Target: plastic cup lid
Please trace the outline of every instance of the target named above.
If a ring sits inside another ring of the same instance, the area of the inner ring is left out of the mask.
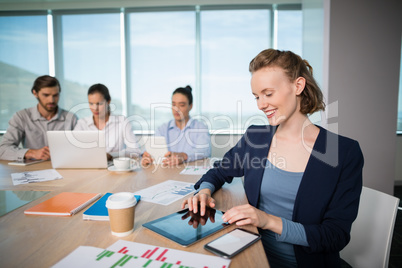
[[[106,207],[112,209],[122,209],[131,207],[136,205],[137,201],[133,193],[127,192],[119,192],[121,193],[116,193],[111,195],[106,202]]]

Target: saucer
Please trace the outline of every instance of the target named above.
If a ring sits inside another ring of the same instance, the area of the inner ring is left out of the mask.
[[[118,172],[127,172],[132,171],[138,168],[138,166],[133,167],[135,168],[123,169],[118,169],[113,165],[111,166],[109,166],[108,169],[109,171]]]

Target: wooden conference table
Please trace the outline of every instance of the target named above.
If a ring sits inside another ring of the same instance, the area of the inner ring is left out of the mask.
[[[61,192],[115,193],[120,192],[134,192],[157,184],[169,179],[179,181],[195,183],[201,176],[178,174],[183,170],[184,166],[157,169],[153,166],[138,169],[131,172],[111,172],[106,169],[57,169],[64,179],[58,180],[13,186],[10,173],[47,169],[51,169],[51,163],[48,161],[33,165],[21,167],[7,165],[8,161],[0,161],[0,190],[25,191],[51,191],[48,194],[0,217],[0,267],[50,267],[65,257],[79,246],[91,246],[105,249],[120,239],[157,246],[204,254],[213,255],[203,248],[204,244],[235,228],[235,226],[231,226],[188,247],[183,247],[143,227],[144,223],[180,210],[180,206],[183,199],[166,206],[145,202],[141,202],[136,206],[134,231],[131,235],[121,238],[111,235],[109,221],[83,221],[82,216],[83,211],[71,217],[41,216],[28,216],[23,213],[24,210],[52,197]],[[233,206],[247,203],[241,179],[237,178],[230,184],[225,184],[223,188],[215,193],[214,197],[217,202],[217,209],[225,211]],[[243,267],[269,267],[261,242],[258,242],[236,256],[231,261],[230,268]],[[248,226],[244,227],[252,231],[257,231],[255,227]],[[188,165],[200,165],[203,163],[197,162]]]

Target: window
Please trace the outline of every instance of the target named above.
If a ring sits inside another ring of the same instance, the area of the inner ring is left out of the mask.
[[[239,6],[229,5],[225,6],[208,6],[90,10],[65,10],[45,11],[33,15],[23,12],[13,15],[4,12],[0,14],[0,131],[7,129],[7,122],[16,111],[36,104],[35,98],[27,95],[36,76],[49,74],[49,64],[54,67],[56,77],[60,80],[62,92],[59,104],[62,108],[76,112],[79,117],[90,115],[87,99],[87,88],[96,83],[106,84],[112,96],[112,113],[129,115],[136,131],[151,132],[160,125],[172,119],[170,104],[172,92],[177,88],[189,85],[193,88],[194,101],[191,116],[207,123],[211,130],[241,132],[251,124],[267,124],[266,117],[258,110],[250,88],[249,61],[262,50],[271,47],[302,53],[302,18],[301,5],[249,5]],[[47,32],[48,23],[54,28],[53,34]]]
[[[302,24],[303,26],[302,17],[302,10],[291,10],[284,8],[278,10],[277,33],[277,48],[283,50],[290,50],[299,55],[302,55]]]
[[[112,108],[114,113],[118,114],[122,114],[121,81],[120,16],[119,13],[105,14],[63,14],[59,15],[56,13],[55,28],[62,30],[55,35],[56,45],[56,76],[60,81],[62,88],[61,100],[59,104],[62,108],[76,112],[81,117],[91,115],[87,100],[87,92],[89,87],[94,84],[99,83],[104,84],[109,90],[112,100]]]
[[[46,15],[28,15],[26,16],[0,16],[0,130],[5,130],[8,126],[8,122],[15,112],[21,109],[34,106],[37,102],[34,96],[30,93],[33,83],[37,76],[48,74],[49,70],[47,28],[47,20]]]
[[[202,112],[209,120],[213,129],[244,129],[254,120],[266,122],[265,116],[258,110],[250,86],[250,75],[248,68],[250,61],[262,50],[270,47],[270,12],[266,10],[222,10],[202,11],[201,16],[201,77],[202,95],[201,102]]]
[[[131,81],[130,86],[131,91],[130,101],[131,105],[129,115],[135,115],[132,121],[135,130],[145,130],[154,129],[173,118],[170,106],[172,93],[176,88],[190,85],[193,89],[193,95],[195,90],[195,11],[175,11],[173,12],[134,12],[129,15],[130,43],[130,66],[128,76]],[[198,109],[194,105],[193,110]]]

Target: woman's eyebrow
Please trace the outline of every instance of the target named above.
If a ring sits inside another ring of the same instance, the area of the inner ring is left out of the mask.
[[[266,88],[262,90],[262,93],[266,93],[268,91],[272,91],[275,89],[271,88]]]
[[[273,91],[274,90],[270,88],[266,88],[261,91],[262,94],[266,94],[268,90],[269,91]],[[256,96],[259,94],[252,92],[253,95]]]

